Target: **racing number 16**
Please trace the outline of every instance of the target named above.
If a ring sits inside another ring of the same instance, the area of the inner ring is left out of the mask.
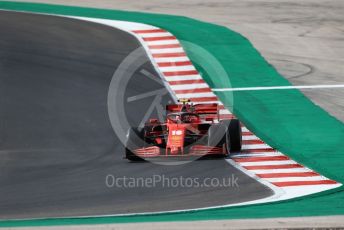
[[[173,130],[172,133],[172,135],[182,135],[183,131],[181,130]]]

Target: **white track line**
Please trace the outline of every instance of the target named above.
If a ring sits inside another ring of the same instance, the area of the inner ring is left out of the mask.
[[[174,90],[190,90],[195,89],[208,88],[208,85],[205,83],[201,83],[199,84],[194,84],[178,85],[171,85],[171,88]]]
[[[222,109],[219,111],[221,115],[226,114],[232,114],[229,110],[225,109]]]
[[[313,172],[312,170],[302,167],[304,168],[299,168],[283,169],[272,169],[256,170],[249,170],[256,174],[263,174],[280,173],[290,173],[307,172]],[[264,179],[266,179],[265,177]]]
[[[242,150],[258,149],[271,149],[273,148],[266,144],[247,144],[249,145],[244,145],[242,146]]]
[[[199,75],[184,75],[182,76],[174,76],[166,77],[166,80],[169,81],[176,81],[191,80],[198,80],[203,78]]]
[[[183,48],[169,48],[165,49],[151,49],[151,53],[154,54],[170,53],[180,53],[184,52]]]
[[[254,166],[271,165],[285,165],[292,164],[296,164],[298,163],[292,160],[283,160],[279,161],[271,161],[255,162],[237,162],[243,166]]]
[[[272,178],[263,178],[270,182],[282,182],[299,181],[314,181],[329,180],[325,177],[321,176],[309,176],[305,177],[288,177]]]
[[[235,161],[235,159],[251,157],[262,157],[279,156],[285,156],[285,155],[279,152],[264,152],[260,153],[258,152],[256,153],[250,153],[244,154],[240,153],[236,155],[233,155],[232,157]],[[243,163],[242,161],[241,163]]]
[[[159,67],[159,69],[163,72],[174,72],[181,71],[196,70],[194,66],[192,65],[186,65],[184,66],[175,66],[163,67]],[[207,87],[209,87],[208,85]]]
[[[334,88],[344,88],[344,86],[343,84],[340,84],[336,85],[318,85],[300,86],[281,86],[263,87],[251,87],[233,88],[214,88],[213,91],[223,92],[224,91],[248,91],[267,90],[275,90],[294,89],[309,89]]]
[[[209,97],[215,97],[215,95],[211,92],[208,92],[204,93],[196,93],[180,94],[176,94],[178,98],[194,98]]]
[[[242,140],[260,140],[257,136],[253,135],[248,135],[250,136],[242,136]]]
[[[242,132],[249,132],[251,131],[246,128],[247,127],[242,127]]]
[[[165,37],[174,36],[171,33],[167,32],[156,32],[154,33],[136,33],[141,37],[145,38],[158,37]]]
[[[148,46],[155,45],[168,45],[175,44],[179,44],[179,41],[175,39],[173,40],[168,40],[152,41],[146,41],[146,43]]]
[[[220,105],[221,105],[221,102],[217,101],[206,101],[202,102],[197,102],[197,104],[205,104],[212,103],[216,103]]]
[[[170,62],[170,63],[182,61],[189,61],[188,57],[184,56],[186,57],[172,57],[164,58],[166,57],[158,58],[154,58],[154,59],[157,63],[166,62]]]

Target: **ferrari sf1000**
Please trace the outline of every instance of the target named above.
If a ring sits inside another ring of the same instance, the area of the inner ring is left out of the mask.
[[[227,156],[232,152],[237,152],[241,150],[242,137],[241,132],[241,126],[239,120],[235,119],[221,119],[219,105],[215,103],[203,104],[193,104],[186,100],[182,100],[182,104],[166,105],[166,120],[160,123],[158,119],[150,119],[143,128],[130,128],[127,134],[127,140],[125,148],[125,158],[131,161],[141,160],[146,158],[167,157],[199,157],[207,155]]]

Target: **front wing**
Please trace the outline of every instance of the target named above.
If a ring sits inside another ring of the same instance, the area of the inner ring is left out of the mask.
[[[164,148],[160,148],[156,146],[145,147],[137,149],[133,151],[135,155],[141,157],[141,158],[162,157],[181,157],[196,156],[217,155],[222,155],[226,156],[227,154],[224,148],[222,147],[215,147],[203,145],[192,145],[188,150],[188,151],[183,153],[181,152],[177,154],[167,154],[167,152]]]

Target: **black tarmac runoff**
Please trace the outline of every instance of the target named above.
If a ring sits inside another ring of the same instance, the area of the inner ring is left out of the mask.
[[[132,163],[124,158],[124,146],[117,136],[111,124],[108,111],[108,95],[110,83],[116,70],[125,58],[140,47],[140,43],[130,34],[107,26],[79,20],[45,15],[0,11],[0,205],[0,219],[36,218],[122,214],[202,208],[237,203],[259,199],[272,195],[272,191],[232,166],[223,159],[198,160],[187,164],[168,166],[148,162]],[[130,75],[130,79],[127,85],[119,87],[128,97],[165,89],[146,54],[140,58],[144,64]],[[141,122],[152,103],[156,103],[154,95],[135,100],[114,101],[118,110],[124,110],[130,125],[135,126]],[[232,186],[197,186],[196,180],[201,184],[208,178],[220,181],[231,177],[235,180]],[[126,185],[123,180],[135,180],[139,181],[146,180],[148,184]],[[171,100],[167,90],[160,103],[165,106]],[[147,178],[164,179],[165,183],[150,184]],[[116,185],[110,180],[123,179]],[[188,180],[188,184],[179,183]]]

